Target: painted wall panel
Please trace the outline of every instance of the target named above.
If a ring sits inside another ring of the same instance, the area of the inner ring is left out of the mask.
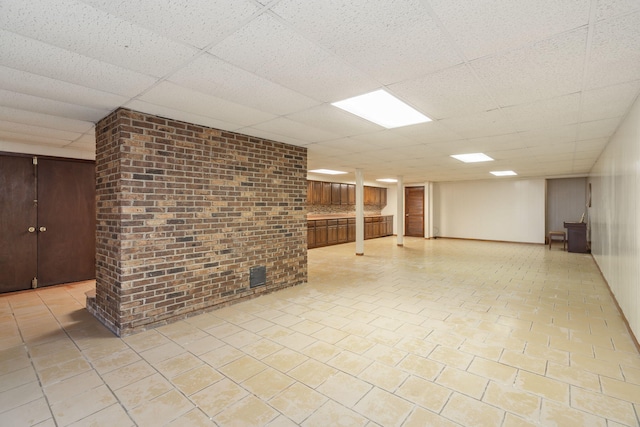
[[[589,213],[591,231],[592,253],[630,325],[636,337],[640,337],[640,166],[640,100],[637,100],[594,166],[590,174],[592,204]]]
[[[436,236],[445,237],[536,243],[544,243],[545,235],[545,179],[528,180],[476,181],[434,183],[434,231]]]

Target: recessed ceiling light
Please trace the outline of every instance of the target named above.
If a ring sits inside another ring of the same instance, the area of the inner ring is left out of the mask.
[[[470,153],[468,154],[451,155],[451,157],[455,158],[466,163],[493,161],[494,159],[488,156],[483,153]]]
[[[380,125],[388,129],[431,121],[431,119],[416,110],[393,96],[384,90],[379,90],[333,103],[331,104],[335,106],[370,121]]]
[[[490,173],[496,176],[513,176],[517,175],[517,173],[513,171],[509,170],[510,171],[491,171]]]
[[[310,170],[309,172],[314,173],[324,174],[333,175],[346,174],[347,172],[331,170],[327,169],[318,169],[314,170]]]
[[[389,178],[384,178],[382,179],[376,179],[376,181],[388,183],[397,183],[397,179]]]

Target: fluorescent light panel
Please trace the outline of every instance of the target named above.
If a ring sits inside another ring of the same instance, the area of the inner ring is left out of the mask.
[[[493,161],[494,159],[488,156],[483,153],[469,153],[467,154],[451,155],[451,157],[466,163]]]
[[[490,173],[496,176],[513,176],[517,175],[517,173],[513,171],[509,170],[510,171],[491,171]]]
[[[388,183],[397,183],[397,179],[389,178],[384,178],[382,179],[376,179],[376,181]]]
[[[314,170],[310,170],[309,172],[314,173],[324,174],[333,175],[346,174],[347,172],[331,170],[327,169],[318,169]]]
[[[384,90],[379,90],[333,103],[331,104],[353,114],[389,129],[394,128],[431,121],[431,119],[416,110],[393,96]]]

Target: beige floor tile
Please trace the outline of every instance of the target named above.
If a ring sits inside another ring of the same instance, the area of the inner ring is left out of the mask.
[[[489,381],[487,378],[476,375],[469,372],[460,370],[454,367],[449,367],[447,366],[436,379],[436,383],[455,391],[472,397],[477,399],[481,398],[485,391]]]
[[[126,337],[122,340],[126,343],[135,351],[139,353],[161,345],[166,344],[171,341],[157,331],[153,330],[149,330],[137,334]]]
[[[569,366],[569,353],[565,351],[555,349],[545,346],[533,344],[527,344],[525,349],[524,354],[533,358],[542,359],[567,366]]]
[[[485,359],[476,357],[472,362],[467,370],[467,371],[488,379],[494,381],[498,381],[507,384],[512,384],[517,374],[517,369],[511,366]]]
[[[263,401],[253,396],[247,396],[247,397],[231,406],[213,418],[215,422],[222,426],[259,426],[264,425],[277,417],[279,413]]]
[[[347,351],[343,351],[327,362],[327,364],[352,375],[358,375],[368,367],[372,362],[371,360],[357,354]]]
[[[244,356],[243,352],[231,346],[225,344],[224,346],[215,349],[209,352],[207,352],[199,356],[200,359],[207,363],[214,368],[218,369],[223,366],[236,360]]]
[[[336,402],[330,400],[328,401],[318,409],[302,423],[302,427],[325,427],[329,426],[336,427],[351,427],[366,426],[368,422],[368,419],[357,413],[343,406]]]
[[[640,404],[640,385],[639,385],[617,380],[603,376],[601,376],[602,394],[631,402],[636,404]]]
[[[364,353],[376,344],[368,339],[352,335],[348,335],[336,343],[336,346],[354,353],[360,354]]]
[[[445,406],[441,413],[445,417],[466,426],[486,427],[500,426],[505,416],[504,411],[469,397],[454,393]]]
[[[190,353],[186,352],[179,355],[155,364],[156,369],[166,377],[168,378],[172,378],[180,374],[195,368],[203,364],[203,362],[198,358]]]
[[[224,342],[212,336],[208,335],[202,338],[188,343],[183,345],[184,349],[197,356],[199,356],[203,354],[224,346],[225,344]]]
[[[129,411],[129,413],[136,423],[141,426],[163,425],[178,418],[193,409],[194,405],[180,393],[174,390],[168,392]]]
[[[114,392],[122,404],[129,410],[146,403],[157,397],[162,395],[173,389],[172,385],[161,374],[154,374],[119,389]]]
[[[400,426],[412,410],[414,405],[407,401],[381,389],[377,388],[373,388],[370,392],[359,401],[354,408],[354,410],[382,426]]]
[[[372,385],[360,379],[342,372],[338,372],[326,379],[321,385],[317,387],[317,391],[332,399],[348,408],[352,408],[363,396],[371,390]]]
[[[268,403],[290,419],[299,424],[321,407],[327,400],[325,396],[302,384],[298,383],[294,383],[293,385],[270,400]]]
[[[315,388],[321,384],[338,371],[334,368],[326,365],[314,360],[309,359],[289,371],[288,374],[289,375],[302,383],[312,388]]]
[[[541,397],[554,400],[560,403],[569,404],[569,385],[560,381],[549,378],[525,371],[521,370],[518,373],[515,384],[519,389],[541,396]]]
[[[606,419],[601,417],[595,416],[589,413],[566,406],[550,400],[543,400],[540,421],[542,425],[569,427],[606,427],[607,423]]]
[[[32,366],[27,366],[27,367],[20,369],[14,371],[0,376],[0,393],[4,392],[11,389],[33,382],[38,381],[34,370]]]
[[[391,367],[385,364],[374,362],[358,375],[360,378],[380,388],[393,393],[398,387],[410,375],[398,368]]]
[[[37,400],[43,397],[43,393],[37,381],[32,381],[0,393],[0,413],[7,411]]]
[[[468,340],[461,345],[459,349],[464,352],[472,355],[495,361],[497,362],[501,355],[504,350],[504,347],[497,346],[484,343],[480,343]]]
[[[247,345],[257,342],[261,337],[255,333],[245,330],[241,330],[237,332],[218,339],[236,348],[240,349]]]
[[[291,329],[306,335],[312,335],[317,332],[327,327],[316,322],[305,319],[291,326]]]
[[[83,394],[66,398],[52,405],[51,410],[58,425],[65,426],[82,419],[117,403],[116,399],[111,392],[106,386],[102,385]]]
[[[168,427],[181,427],[185,426],[192,427],[210,427],[214,426],[213,421],[205,414],[201,410],[197,409],[194,409],[184,414],[166,425]]]
[[[549,362],[547,372],[545,376],[551,378],[564,382],[568,384],[590,389],[596,391],[600,391],[600,383],[599,378],[597,375],[580,368],[569,366],[560,365]]]
[[[344,338],[348,335],[346,332],[330,327],[324,327],[324,328],[312,334],[313,337],[324,342],[331,344],[335,344]]]
[[[407,419],[402,425],[404,427],[423,427],[427,426],[450,427],[456,427],[460,425],[453,422],[439,415],[420,407],[415,407],[414,409]]]
[[[607,418],[628,425],[633,425],[638,421],[632,404],[628,402],[624,401],[598,393],[586,390],[572,385],[571,390],[571,406],[582,411]]]
[[[308,360],[308,357],[300,353],[286,348],[284,348],[279,351],[272,354],[262,359],[262,362],[280,371],[285,373],[296,367],[307,360]]]
[[[114,404],[106,408],[92,414],[70,425],[70,427],[93,426],[108,426],[129,427],[133,427],[136,425],[127,414],[125,410],[118,404]]]
[[[0,424],[7,426],[32,426],[39,425],[42,423],[50,422],[52,426],[55,426],[49,406],[45,398],[43,397],[38,399],[6,411],[4,409],[0,409]]]
[[[172,383],[176,385],[180,391],[182,391],[185,395],[189,396],[224,378],[223,375],[216,370],[207,365],[202,365],[183,373],[172,378]]]
[[[619,364],[613,364],[606,360],[601,360],[579,354],[571,354],[570,358],[571,360],[571,366],[580,369],[600,375],[620,380],[624,380]]]
[[[104,384],[102,379],[95,371],[91,370],[53,384],[44,387],[43,389],[50,405],[71,397],[83,394]]]
[[[520,390],[513,386],[490,381],[486,391],[482,399],[482,401],[503,409],[509,412],[519,415],[528,420],[535,422],[538,420],[541,400],[539,397]]]
[[[503,421],[502,427],[535,427],[541,425],[537,422],[531,422],[510,413],[506,413],[504,423]]]
[[[91,364],[98,373],[103,374],[110,372],[114,370],[131,364],[142,359],[136,352],[130,349],[126,349],[126,350],[113,353],[104,357],[92,361]]]
[[[391,366],[396,366],[401,360],[407,356],[407,352],[403,351],[397,349],[380,343],[376,343],[376,344],[365,352],[363,356],[368,358],[385,364]]]
[[[41,383],[44,385],[48,385],[77,375],[88,371],[92,368],[87,361],[81,358],[69,360],[58,365],[51,366],[38,371]]]
[[[156,371],[145,361],[141,360],[128,365],[114,370],[106,374],[102,375],[102,377],[105,382],[112,390],[116,390],[127,385],[154,374]]]
[[[637,385],[640,385],[640,367],[631,367],[626,365],[622,365],[621,367],[623,372],[623,375],[626,381]]]
[[[301,350],[301,353],[309,357],[322,362],[326,362],[341,353],[344,350],[332,344],[330,344],[322,341],[318,341],[308,346]]]
[[[141,357],[151,364],[156,364],[164,361],[171,358],[185,353],[185,351],[182,347],[175,343],[170,341],[170,342],[161,345],[139,353]]]
[[[249,356],[244,356],[220,368],[219,371],[226,376],[236,382],[240,383],[266,369],[267,367],[265,364]]]
[[[243,387],[261,399],[266,401],[284,390],[296,381],[288,376],[272,368],[268,368],[263,371],[250,378],[242,383]]]
[[[240,387],[228,379],[225,378],[190,396],[190,399],[210,417],[214,416],[233,404],[244,398],[248,393],[245,389]]]
[[[402,361],[397,364],[397,367],[407,372],[418,376],[428,380],[434,380],[440,373],[444,367],[442,364],[413,354],[408,354]]]
[[[546,372],[547,366],[547,362],[545,359],[541,359],[521,353],[509,350],[505,350],[500,359],[500,363],[524,370],[542,375]]]
[[[435,412],[440,412],[443,407],[451,395],[451,390],[442,386],[415,376],[411,376],[399,387],[395,394]]]
[[[275,343],[270,340],[266,339],[259,339],[243,347],[242,351],[251,356],[259,360],[261,360],[270,355],[277,352],[283,348],[283,346],[279,344]]]
[[[429,354],[428,358],[436,361],[448,366],[452,366],[462,370],[468,369],[467,368],[473,359],[473,356],[455,349],[443,346],[438,346]]]

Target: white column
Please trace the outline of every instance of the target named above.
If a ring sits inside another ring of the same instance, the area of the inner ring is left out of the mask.
[[[403,177],[398,175],[397,180],[397,215],[396,219],[397,237],[397,246],[403,246],[404,228],[404,219],[405,215],[404,210],[404,198]]]
[[[427,206],[428,206],[427,211],[427,222],[428,224],[426,229],[426,237],[430,239],[434,237],[433,224],[433,182],[428,182],[425,186],[426,189],[428,189],[426,196]]]
[[[356,169],[355,173],[356,177],[356,248],[356,255],[360,256],[364,255],[364,188],[363,173],[362,169]]]

